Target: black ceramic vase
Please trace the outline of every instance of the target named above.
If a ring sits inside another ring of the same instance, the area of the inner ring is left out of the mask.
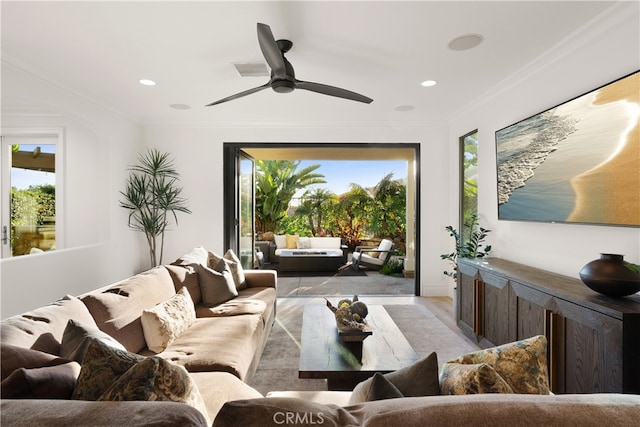
[[[587,263],[581,270],[579,274],[583,282],[590,288],[595,291],[608,296],[619,297],[630,295],[640,291],[640,275],[627,267],[622,255],[602,253],[599,259]]]

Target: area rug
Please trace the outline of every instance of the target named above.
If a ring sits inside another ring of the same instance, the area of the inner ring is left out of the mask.
[[[279,298],[277,304],[277,316],[255,375],[250,385],[265,395],[268,391],[299,390],[310,390],[314,391],[327,389],[326,380],[298,379],[298,373],[302,315],[305,304],[324,304],[324,300],[320,298]],[[425,356],[435,351],[440,365],[447,361],[477,349],[474,345],[454,333],[426,308],[420,305],[390,305],[383,305],[419,356]]]

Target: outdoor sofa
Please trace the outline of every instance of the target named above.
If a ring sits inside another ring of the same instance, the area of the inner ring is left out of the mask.
[[[288,235],[275,235],[269,247],[270,252],[269,257],[271,263],[280,263],[280,256],[283,251],[290,253],[310,255],[318,257],[327,256],[338,257],[342,264],[346,264],[348,257],[348,248],[340,237],[308,237],[286,234]],[[305,262],[301,257],[300,264]]]

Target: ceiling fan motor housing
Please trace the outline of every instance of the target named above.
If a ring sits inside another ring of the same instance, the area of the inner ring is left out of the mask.
[[[275,92],[280,93],[288,93],[293,91],[295,86],[293,82],[289,80],[280,79],[276,80],[275,80],[271,83],[271,87]]]

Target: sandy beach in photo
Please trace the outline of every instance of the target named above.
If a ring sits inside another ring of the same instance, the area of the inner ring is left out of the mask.
[[[623,146],[614,157],[599,166],[573,178],[571,183],[576,193],[576,202],[574,211],[569,216],[568,221],[585,222],[596,222],[626,225],[640,225],[640,122],[637,114],[635,120],[635,125],[628,135]],[[639,107],[636,111],[640,111],[640,74],[637,74],[600,90],[593,104],[600,105],[623,100],[634,103]]]

